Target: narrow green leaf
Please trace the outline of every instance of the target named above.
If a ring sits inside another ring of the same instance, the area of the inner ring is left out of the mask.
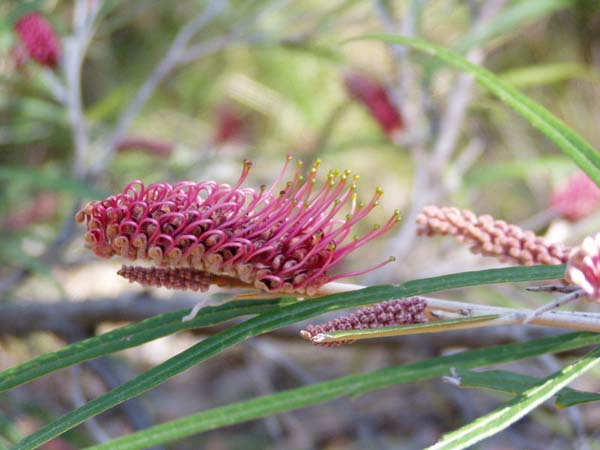
[[[502,80],[518,88],[524,88],[535,87],[558,82],[568,81],[574,79],[581,79],[596,83],[600,81],[600,75],[591,69],[586,65],[574,62],[559,62],[561,63],[537,64],[530,66],[516,68],[497,74]]]
[[[162,424],[86,449],[91,450],[135,450],[162,444],[213,429],[283,412],[302,408],[321,403],[344,396],[361,394],[399,384],[422,381],[449,374],[449,367],[470,368],[513,361],[545,353],[562,351],[573,345],[579,346],[584,343],[600,342],[600,336],[589,333],[574,333],[566,335],[468,351],[448,356],[439,357],[415,363],[344,377],[329,381],[288,390],[274,394],[215,408]]]
[[[480,45],[484,42],[496,37],[505,35],[513,30],[539,19],[548,14],[567,7],[572,4],[572,0],[524,0],[526,1],[515,2],[504,10],[495,18],[485,26],[476,28],[463,39],[460,42],[455,49],[459,53],[464,53],[472,48]]]
[[[503,81],[488,70],[468,61],[458,54],[439,46],[420,39],[384,34],[372,34],[351,39],[355,40],[368,39],[378,40],[394,44],[406,45],[431,55],[473,76],[479,83],[522,116],[549,138],[553,142],[600,186],[600,154],[587,142],[548,110],[525,95],[509,84]]]
[[[29,361],[6,370],[0,373],[0,392],[31,381],[56,370],[129,348],[184,330],[212,326],[237,317],[260,314],[273,309],[279,304],[281,300],[254,300],[250,301],[236,301],[217,306],[204,307],[193,320],[185,322],[181,320],[192,310],[185,309],[159,315],[134,324],[121,327],[99,336],[93,337],[70,345],[56,351],[43,354]]]
[[[492,370],[479,372],[467,370],[458,370],[457,375],[460,379],[460,387],[484,388],[514,394],[519,394],[526,390],[531,388],[542,381],[539,378],[507,371],[497,370]],[[569,388],[564,388],[556,394],[556,407],[563,408],[573,406],[579,404],[600,401],[600,394],[592,392],[584,392]]]
[[[160,384],[174,376],[236,344],[254,336],[331,311],[437,291],[484,284],[561,278],[565,270],[564,266],[532,266],[467,272],[413,281],[397,286],[377,286],[355,291],[327,296],[321,298],[297,303],[279,308],[272,312],[263,314],[227,329],[208,338],[131,380],[75,410],[68,413],[19,442],[13,450],[35,449],[40,445],[58,436],[82,422],[103,412]]]
[[[458,450],[467,448],[505,429],[523,417],[555,394],[585,372],[600,362],[600,346],[575,363],[564,367],[563,369],[520,394],[493,412],[481,417],[457,430],[444,436],[434,445],[426,450]]]
[[[486,164],[475,168],[466,175],[464,179],[465,185],[471,188],[483,188],[483,185],[499,180],[507,182],[509,178],[526,180],[536,176],[541,176],[559,172],[569,173],[572,169],[569,159],[562,156],[552,156],[550,157],[531,158]]]

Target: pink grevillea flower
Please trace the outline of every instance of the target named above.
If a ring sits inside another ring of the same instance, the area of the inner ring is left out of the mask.
[[[502,261],[522,265],[529,265],[542,264],[549,265],[566,263],[570,249],[560,244],[551,244],[531,231],[526,231],[515,225],[509,224],[504,221],[495,219],[489,215],[478,216],[471,211],[450,207],[440,207],[431,205],[424,208],[417,218],[418,234],[427,236],[440,235],[453,235],[461,242],[469,243],[473,253],[496,257]]]
[[[39,63],[40,65],[52,68],[56,67],[60,58],[61,51],[60,42],[52,26],[40,13],[34,12],[30,12],[21,17],[16,23],[14,27],[15,31],[18,35],[29,57]],[[18,51],[18,55],[23,53]]]
[[[345,74],[344,79],[344,84],[349,95],[364,105],[370,112],[373,117],[388,136],[393,136],[404,129],[404,122],[401,113],[391,99],[386,87],[380,82],[374,78],[358,71],[352,71]]]
[[[232,278],[265,291],[313,296],[323,284],[342,278],[367,272],[387,263],[393,259],[364,270],[332,276],[330,270],[341,262],[345,256],[389,230],[400,218],[397,210],[383,226],[376,226],[361,237],[351,236],[353,226],[368,215],[377,204],[382,192],[379,188],[367,204],[357,203],[356,178],[351,178],[349,172],[330,171],[323,186],[317,187],[318,160],[305,180],[300,174],[302,164],[298,162],[291,181],[280,186],[291,161],[289,157],[274,185],[257,189],[242,187],[252,164],[245,161],[241,176],[235,185],[219,184],[214,181],[197,182],[185,181],[174,184],[161,183],[145,186],[140,180],[129,183],[121,193],[100,201],[91,201],[76,217],[77,221],[87,223],[86,244],[96,255],[107,258],[117,254],[129,260],[148,260],[158,267],[187,268]],[[344,219],[340,217],[345,208],[347,213]]]
[[[305,330],[301,330],[301,336],[311,341],[314,345],[331,346],[337,346],[352,343],[352,340],[348,340],[333,342],[319,342],[313,338],[320,334],[337,331],[369,329],[380,328],[391,326],[414,324],[427,322],[427,317],[425,313],[427,302],[423,299],[419,297],[408,297],[410,298],[392,300],[376,304],[372,306],[364,308],[345,316],[340,317],[326,323],[317,325],[308,325]]]
[[[578,171],[568,179],[566,185],[560,190],[553,193],[550,199],[550,208],[555,211],[567,220],[575,222],[591,214],[600,207],[600,188],[582,171]]]
[[[587,295],[590,300],[600,303],[600,232],[592,237],[586,237],[580,246],[574,248],[570,253],[566,273],[566,280],[571,283],[580,287]]]

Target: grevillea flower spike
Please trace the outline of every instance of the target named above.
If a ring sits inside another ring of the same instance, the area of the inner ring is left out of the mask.
[[[17,49],[16,54],[21,61],[24,55],[24,49],[28,56],[39,64],[53,69],[57,66],[61,55],[61,50],[60,41],[52,26],[40,13],[34,12],[29,12],[20,18],[16,23],[14,28],[24,48]]]
[[[417,230],[417,234],[426,236],[443,235],[453,235],[460,241],[471,245],[470,249],[473,253],[496,257],[505,262],[522,265],[533,265],[537,264],[552,265],[562,264],[567,261],[570,249],[562,244],[548,242],[533,232],[494,218],[489,215],[482,215],[478,216],[470,210],[462,210],[452,207],[442,207],[431,205],[425,207],[418,216],[416,221],[419,226]]]
[[[301,174],[302,162],[298,162],[291,181],[281,185],[292,159],[288,157],[280,175],[270,187],[263,186],[258,190],[242,186],[252,165],[246,161],[239,179],[235,185],[219,184],[214,181],[197,182],[185,181],[174,184],[160,183],[146,186],[140,181],[133,181],[126,186],[123,192],[103,200],[90,202],[76,216],[77,221],[87,223],[86,244],[96,255],[106,258],[119,255],[128,260],[149,261],[154,267],[125,267],[120,273],[128,279],[149,285],[204,290],[213,282],[229,281],[228,285],[243,285],[269,292],[314,296],[324,284],[343,278],[371,271],[393,260],[389,259],[372,267],[354,272],[333,275],[329,272],[348,254],[386,232],[398,222],[400,215],[397,210],[384,225],[374,227],[361,237],[351,236],[353,226],[368,215],[378,204],[383,191],[379,188],[367,204],[357,202],[356,185],[357,177],[351,177],[349,172],[330,171],[324,184],[317,187],[318,161],[314,163],[306,179]]]

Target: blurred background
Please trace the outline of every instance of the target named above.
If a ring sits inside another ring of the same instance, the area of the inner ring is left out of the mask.
[[[231,184],[237,180],[245,158],[255,162],[247,186],[272,183],[289,153],[306,164],[321,158],[323,170],[347,168],[360,175],[359,194],[366,201],[379,186],[386,192],[364,229],[387,220],[396,208],[405,218],[395,229],[349,259],[338,271],[358,269],[395,256],[397,261],[354,281],[366,284],[397,283],[411,279],[500,265],[472,254],[451,240],[415,238],[415,216],[427,204],[454,205],[522,225],[554,241],[572,245],[599,228],[600,191],[539,132],[466,76],[423,55],[374,40],[346,41],[368,33],[390,33],[419,37],[457,51],[532,96],[594,145],[600,147],[600,4],[597,0],[247,1],[156,0],[121,2],[108,0],[44,1],[2,0],[0,6],[0,298],[7,313],[0,313],[0,370],[132,320],[195,304],[203,295],[141,288],[115,276],[120,262],[100,260],[83,248],[83,230],[73,222],[74,213],[87,201],[121,191],[129,181],[213,180]],[[554,334],[554,329],[508,328],[382,340],[335,349],[314,347],[298,338],[299,325],[257,338],[172,379],[168,383],[89,422],[42,448],[74,449],[207,408],[313,382],[471,348]],[[506,397],[461,389],[438,380],[374,393],[216,431],[163,448],[176,449],[419,449],[434,441],[436,437],[492,409]],[[195,343],[203,334],[183,333],[52,375],[0,396],[0,442],[31,431]],[[599,448],[600,410],[592,404],[554,414],[554,407],[541,408],[509,430],[485,442],[480,448]],[[447,298],[500,305],[536,307],[547,298],[507,286],[450,293]],[[552,372],[561,362],[550,356],[514,365],[510,369],[539,376]],[[581,388],[600,389],[597,371]]]

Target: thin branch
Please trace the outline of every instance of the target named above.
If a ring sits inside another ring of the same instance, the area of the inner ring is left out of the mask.
[[[70,336],[75,325],[83,329],[91,329],[103,322],[126,322],[142,320],[156,315],[174,311],[178,309],[191,308],[197,303],[198,298],[176,298],[165,301],[157,300],[151,297],[141,297],[137,296],[117,299],[107,298],[78,302],[63,301],[51,303],[32,301],[21,301],[3,305],[0,317],[0,335],[12,335],[19,336],[41,331],[52,332],[62,336]]]
[[[86,52],[95,30],[94,25],[95,19],[100,9],[100,2],[90,4],[87,0],[77,0],[75,7],[73,21],[73,35],[64,39],[65,52],[63,65],[65,74],[66,96],[66,103],[74,147],[74,153],[72,169],[75,178],[80,179],[85,175],[85,161],[87,157],[89,145],[88,126],[83,113],[81,89],[81,71]]]
[[[470,105],[474,80],[470,75],[463,73],[457,75],[454,87],[450,90],[446,103],[446,109],[440,123],[440,127],[430,151],[426,154],[424,149],[418,144],[413,148],[414,172],[413,186],[409,211],[404,217],[402,226],[390,244],[391,252],[397,259],[403,259],[410,251],[414,243],[414,235],[416,230],[415,219],[423,207],[428,203],[436,201],[442,196],[445,189],[439,183],[440,176],[456,148],[467,110]],[[506,0],[488,0],[482,7],[473,26],[474,30],[485,26],[501,9]],[[470,51],[466,58],[472,62],[480,63],[486,54],[478,47]],[[389,275],[393,269],[391,265],[383,270],[367,278],[369,283],[382,281],[382,278]]]
[[[207,7],[181,29],[172,42],[164,57],[156,66],[140,87],[131,101],[122,112],[106,144],[106,151],[101,160],[91,167],[89,172],[92,177],[97,176],[111,159],[117,144],[127,131],[135,118],[156,90],[159,85],[172,70],[179,64],[189,42],[199,30],[215,18],[228,4],[228,0],[211,0]]]
[[[78,408],[88,402],[84,395],[82,388],[81,370],[80,366],[71,366],[70,371],[71,381],[68,385],[71,400],[73,407]],[[101,443],[109,441],[112,437],[99,425],[97,418],[92,418],[84,422],[84,426],[90,435],[96,443]]]

